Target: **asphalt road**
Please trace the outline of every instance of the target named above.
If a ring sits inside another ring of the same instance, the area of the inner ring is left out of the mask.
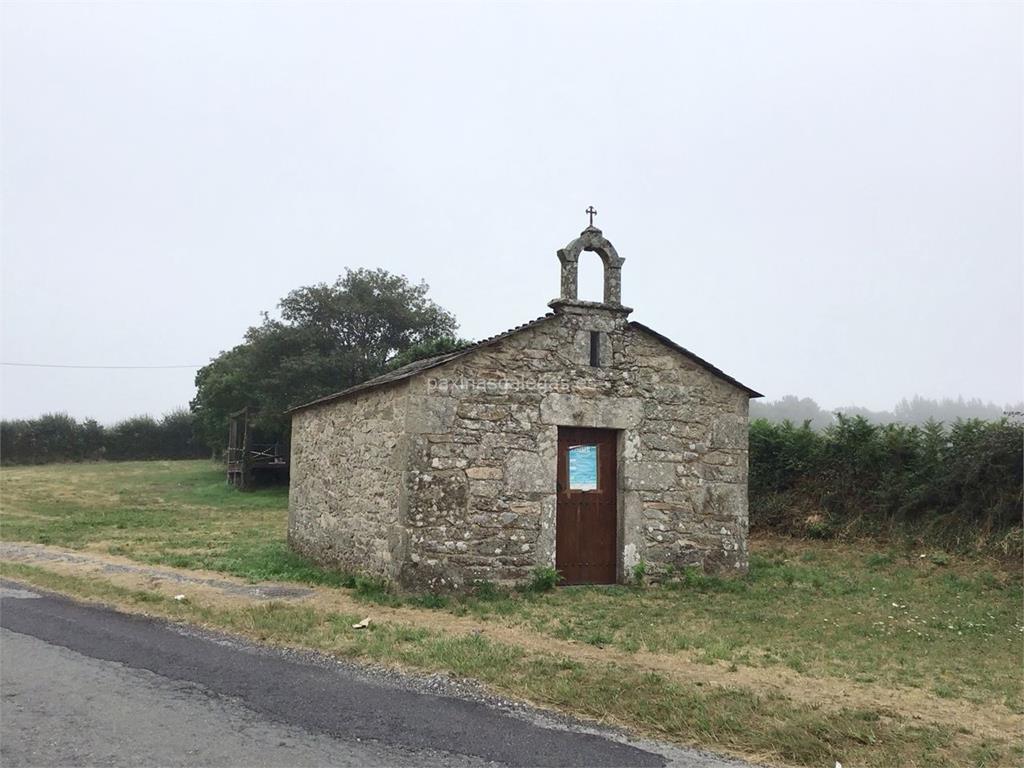
[[[63,599],[3,581],[0,590],[0,762],[5,766],[97,765],[102,766],[480,766],[685,766],[715,768],[738,765],[705,754],[646,742],[629,743],[624,737],[533,713],[494,707],[485,700],[425,692],[392,677],[382,679],[321,657],[291,654]]]

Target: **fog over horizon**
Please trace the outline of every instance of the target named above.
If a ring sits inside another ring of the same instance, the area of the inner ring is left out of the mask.
[[[911,397],[976,399],[1007,407],[1024,399],[1024,187],[1022,183],[1022,7],[1018,4],[411,4],[239,3],[52,4],[6,2],[0,9],[0,360],[5,363],[95,366],[200,366],[237,343],[290,289],[333,280],[347,268],[378,267],[431,285],[430,297],[457,316],[464,338],[484,338],[544,314],[558,291],[558,250],[584,229],[588,204],[598,208],[596,222],[623,257],[623,300],[632,315],[775,401],[787,394],[812,398],[825,410],[854,405],[882,412]],[[0,411],[5,419],[59,412],[109,423],[138,414],[161,415],[190,401],[195,368],[34,368],[0,366]],[[600,262],[592,253],[581,267],[581,299],[596,296]]]

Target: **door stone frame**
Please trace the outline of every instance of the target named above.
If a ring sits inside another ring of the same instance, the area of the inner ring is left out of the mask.
[[[618,583],[628,583],[631,569],[643,559],[642,503],[634,482],[638,472],[639,440],[638,428],[643,414],[642,400],[638,398],[608,397],[581,397],[570,394],[550,393],[541,402],[541,454],[545,459],[550,491],[543,501],[541,527],[535,552],[537,565],[555,567],[556,560],[557,496],[558,427],[607,429],[617,431],[616,463],[617,467],[617,531],[616,578]]]

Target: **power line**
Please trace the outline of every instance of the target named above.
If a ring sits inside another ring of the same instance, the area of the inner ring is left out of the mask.
[[[50,368],[73,369],[99,369],[108,370],[112,369],[127,370],[181,369],[197,369],[206,364],[192,365],[88,365],[66,364],[50,364],[15,362],[0,362],[0,365],[15,367]]]

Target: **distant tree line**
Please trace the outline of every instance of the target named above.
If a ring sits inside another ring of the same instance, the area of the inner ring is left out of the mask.
[[[5,465],[104,460],[183,459],[209,457],[212,452],[195,436],[193,415],[184,409],[178,409],[158,419],[148,416],[139,416],[127,419],[110,426],[103,426],[91,418],[80,422],[66,414],[47,414],[36,419],[0,420],[0,463]]]
[[[919,426],[870,423],[865,417],[838,415],[833,425],[816,431],[808,420],[799,426],[789,421],[776,424],[762,418],[751,422],[749,466],[750,520],[752,529],[823,538],[847,535],[908,535],[953,548],[987,548],[996,544],[1011,554],[1021,553],[1021,518],[1024,501],[1024,425],[1008,421],[958,420],[948,426],[933,420]]]
[[[958,420],[978,419],[988,421],[997,421],[1009,413],[1019,413],[1024,411],[1024,403],[1002,406],[976,398],[970,399],[958,398],[930,399],[917,396],[901,399],[891,411],[875,411],[859,406],[849,405],[829,410],[821,408],[814,399],[793,395],[787,395],[777,400],[765,402],[758,400],[750,401],[750,420],[763,419],[777,423],[789,421],[795,424],[803,424],[806,420],[813,429],[822,430],[836,423],[838,413],[848,416],[862,416],[869,422],[876,425],[893,424],[902,424],[922,427],[931,420],[950,424]]]

